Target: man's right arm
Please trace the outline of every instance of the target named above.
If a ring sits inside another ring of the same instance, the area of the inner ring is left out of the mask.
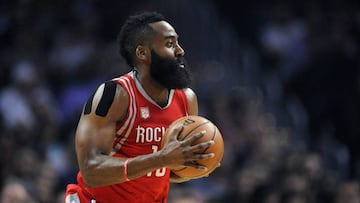
[[[124,170],[124,163],[126,159],[113,157],[111,155],[115,133],[116,123],[121,121],[125,117],[129,103],[128,93],[122,87],[114,82],[108,82],[103,84],[98,88],[93,97],[89,99],[79,121],[76,132],[76,139],[75,143],[78,162],[79,167],[85,182],[90,187],[94,187],[119,183],[125,181],[123,174]],[[128,173],[130,178],[136,178],[163,166],[155,154],[143,156],[130,161],[128,164],[132,174]]]

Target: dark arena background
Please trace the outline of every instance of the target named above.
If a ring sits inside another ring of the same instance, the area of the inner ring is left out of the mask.
[[[210,177],[172,185],[168,203],[296,203],[360,203],[360,147],[360,10],[359,1],[322,0],[266,1],[197,0],[109,1],[64,0],[60,1],[36,0],[5,0],[0,3],[0,168],[0,203],[62,203],[66,184],[75,182],[78,169],[74,149],[74,131],[83,105],[87,98],[101,82],[130,71],[118,53],[116,38],[122,24],[128,15],[144,10],[159,11],[165,15],[178,33],[194,76],[192,87],[198,94],[200,115],[208,117],[219,127],[224,138],[225,152],[221,166]]]

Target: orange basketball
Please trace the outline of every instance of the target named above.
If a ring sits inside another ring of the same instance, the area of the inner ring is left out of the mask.
[[[167,142],[170,133],[178,126],[183,126],[184,128],[182,132],[177,136],[178,140],[183,140],[188,137],[196,134],[204,130],[206,133],[200,138],[194,141],[192,144],[193,145],[207,141],[211,140],[215,141],[213,145],[201,152],[202,153],[213,153],[216,155],[212,158],[196,161],[200,164],[206,166],[208,170],[197,169],[192,167],[182,166],[177,167],[172,169],[172,172],[181,177],[192,179],[204,177],[208,176],[211,173],[218,167],[222,159],[224,152],[224,145],[222,136],[218,128],[212,122],[205,118],[200,116],[185,116],[174,121],[169,127],[166,131],[163,139],[163,143]]]

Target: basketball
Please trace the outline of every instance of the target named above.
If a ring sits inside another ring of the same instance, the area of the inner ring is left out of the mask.
[[[200,153],[213,153],[216,155],[211,158],[197,161],[196,162],[207,167],[207,170],[197,169],[192,167],[182,166],[177,167],[172,169],[172,172],[178,176],[185,178],[194,179],[208,176],[218,167],[223,157],[224,151],[224,145],[222,136],[218,128],[212,122],[205,118],[200,116],[190,116],[182,117],[174,121],[165,132],[162,145],[167,142],[169,135],[176,127],[180,126],[184,127],[182,132],[178,135],[177,140],[183,140],[189,136],[193,136],[198,133],[202,131],[206,131],[204,135],[200,138],[196,140],[191,144],[192,146],[200,143],[212,140],[215,143]]]

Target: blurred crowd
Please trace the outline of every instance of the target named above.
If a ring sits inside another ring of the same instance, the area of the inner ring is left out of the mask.
[[[219,127],[225,141],[225,154],[221,167],[208,177],[179,184],[173,184],[168,203],[221,203],[225,202],[264,203],[360,203],[360,153],[357,146],[360,134],[360,7],[358,1],[287,1],[283,0],[269,1],[264,0],[235,3],[231,0],[188,0],[90,1],[82,0],[70,1],[17,0],[2,2],[0,8],[0,167],[0,203],[62,203],[66,184],[75,182],[78,169],[74,149],[74,132],[83,105],[87,98],[101,82],[123,74],[130,70],[118,53],[116,38],[122,24],[128,15],[140,10],[156,10],[164,14],[180,35],[180,43],[185,50],[187,59],[194,75],[193,89],[198,93],[200,115],[207,117]]]

